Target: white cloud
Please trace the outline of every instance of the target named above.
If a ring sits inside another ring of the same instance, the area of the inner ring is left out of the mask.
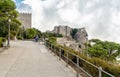
[[[102,39],[115,41],[120,43],[120,35],[119,37],[120,31],[119,32],[120,26],[120,21],[119,23],[120,17],[120,0],[84,0],[25,0],[23,1],[24,5],[28,5],[32,8],[33,18],[33,23],[32,25],[37,28],[41,30],[42,31],[48,30],[52,30],[54,26],[61,24],[66,24],[70,26],[71,27],[83,27],[85,26],[88,32],[89,36],[89,37],[94,38],[100,38]]]
[[[78,10],[74,9],[60,9],[58,12],[62,20],[67,21],[71,23],[73,23],[76,19],[77,21],[78,17],[82,17],[81,16]]]
[[[120,25],[120,12],[113,12],[112,15],[112,23],[118,25]]]

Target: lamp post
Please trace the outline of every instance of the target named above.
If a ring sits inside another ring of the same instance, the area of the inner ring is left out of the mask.
[[[11,47],[10,46],[10,25],[11,19],[8,19],[9,24],[8,29],[8,42],[7,46]]]

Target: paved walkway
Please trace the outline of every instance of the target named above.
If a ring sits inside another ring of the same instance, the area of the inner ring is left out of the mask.
[[[37,43],[29,41],[18,41],[14,42],[11,42],[11,48],[4,51],[5,52],[0,53],[0,77],[76,77],[76,74],[72,69],[65,67],[65,63],[58,60],[58,58],[54,56],[46,49],[44,45],[41,45]]]

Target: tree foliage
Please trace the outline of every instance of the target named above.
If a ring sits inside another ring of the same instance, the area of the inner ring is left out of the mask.
[[[26,39],[33,39],[37,34],[39,38],[40,36],[41,38],[41,31],[40,31],[37,29],[33,28],[29,28],[29,29],[24,30],[23,34],[23,38]]]
[[[6,38],[0,37],[0,47],[3,47],[3,42],[7,41],[6,40]]]
[[[71,35],[74,39],[75,34],[77,33],[78,29],[74,28],[76,29],[72,29],[71,34]]]
[[[11,0],[0,0],[0,37],[6,37],[8,34],[8,25],[12,26],[11,27],[10,29],[12,34],[13,31],[17,33],[15,34],[17,34],[19,27],[21,24],[19,20],[17,19],[18,15],[18,12],[16,11],[16,7],[15,3]],[[11,20],[11,22],[8,21]]]
[[[42,34],[42,36],[47,38],[52,37],[63,37],[63,35],[61,34],[56,33],[52,33],[48,32],[50,33],[46,32]]]
[[[111,61],[116,59],[116,58],[120,53],[120,44],[114,43],[116,42],[102,41],[98,39],[93,39],[91,40],[90,41],[90,42],[88,46],[88,52],[91,57],[97,57],[107,60],[111,60]]]

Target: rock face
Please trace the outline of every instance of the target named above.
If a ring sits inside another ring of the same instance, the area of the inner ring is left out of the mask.
[[[69,45],[68,46],[71,47],[71,48],[76,50],[76,49],[79,49],[80,48],[80,50],[77,51],[82,51],[82,50],[86,49],[86,44],[88,42],[88,35],[86,31],[85,28],[78,28],[76,33],[74,34],[74,36],[71,35],[72,30],[73,31],[73,29],[67,26],[55,26],[54,30],[52,31],[54,33],[62,34],[64,36],[64,38],[66,38],[67,39],[66,42],[63,42],[63,40],[61,40],[63,43],[69,43]],[[76,41],[76,44],[68,41],[72,41],[72,40],[67,40],[72,38],[73,39],[73,41],[75,40]],[[78,47],[80,47],[78,48]],[[73,37],[73,38],[72,37]]]
[[[70,27],[66,26],[55,26],[54,30],[52,31],[55,33],[62,34],[64,36],[71,36],[70,33],[72,29]]]
[[[65,46],[69,47],[74,50],[77,51],[81,51],[79,47],[79,43],[76,43],[75,40],[70,41],[66,39],[68,38],[64,37],[62,38],[57,38],[57,43],[63,46]]]
[[[86,49],[86,44],[88,41],[88,35],[85,29],[86,28],[80,28],[80,30],[79,28],[77,32],[74,37],[75,40],[77,40],[75,41],[79,43],[81,48],[84,49]]]

